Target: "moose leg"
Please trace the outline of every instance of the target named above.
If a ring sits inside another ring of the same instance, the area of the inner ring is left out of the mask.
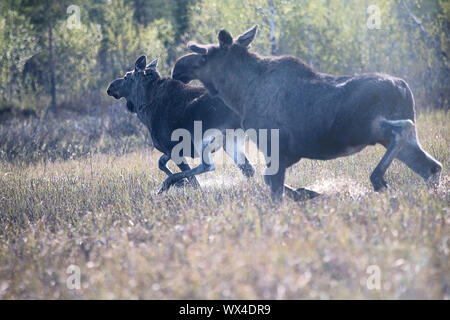
[[[421,148],[420,144],[417,138],[416,131],[412,130],[410,133],[406,142],[402,149],[398,152],[397,158],[404,163],[411,169],[425,180],[430,187],[439,185],[440,176],[442,169],[442,165],[435,159]]]
[[[286,184],[284,184],[284,190],[286,195],[290,198],[295,201],[304,201],[312,199],[318,196],[320,196],[320,194],[311,190],[309,190],[305,188],[301,188],[295,189],[290,186]]]
[[[283,197],[283,194],[285,190],[284,186],[285,174],[286,168],[280,166],[276,174],[270,175],[264,174],[264,180],[266,184],[270,187],[271,191],[271,196],[273,201],[282,201]]]
[[[268,175],[266,170],[264,176],[264,180],[266,184],[270,186],[271,190],[272,199],[278,201],[283,198],[284,193],[290,198],[295,201],[303,201],[311,199],[316,197],[320,195],[320,194],[308,189],[303,188],[299,188],[296,190],[289,186],[284,184],[286,168],[286,164],[279,163],[278,167],[278,171],[273,175]],[[271,143],[266,144],[268,149],[263,153],[267,152],[271,152]]]
[[[172,172],[168,169],[166,165],[170,158],[168,155],[164,154],[159,158],[158,163],[158,165],[159,169],[165,173],[169,176],[172,175]]]
[[[287,196],[293,200],[296,201],[303,201],[312,199],[320,195],[320,194],[311,190],[304,188],[293,189],[293,188],[285,184],[284,186],[284,190]]]
[[[202,152],[200,153],[201,157],[201,164],[198,166],[192,169],[172,174],[164,181],[162,185],[158,191],[158,195],[167,190],[174,184],[181,179],[187,178],[206,172],[215,170],[215,166],[212,161],[212,152],[208,147],[214,140],[213,136],[210,138],[202,141]]]
[[[387,188],[387,184],[384,179],[384,175],[389,166],[405,144],[410,133],[414,128],[414,123],[410,120],[398,120],[392,121],[386,120],[382,120],[379,125],[379,129],[384,137],[388,137],[389,144],[386,152],[377,166],[371,174],[370,179],[375,191],[379,191],[384,188]]]
[[[282,173],[280,168],[278,174],[274,175],[264,175],[264,180],[266,184],[270,186],[272,193],[272,200],[279,200],[282,198],[281,194],[285,193],[288,197],[295,201],[304,201],[312,199],[320,195],[320,194],[311,190],[304,188],[293,189],[293,188],[285,184],[283,186],[285,174],[285,168]]]
[[[238,164],[239,169],[240,169],[245,177],[249,178],[253,177],[255,173],[255,169],[246,157],[244,155],[245,159],[245,163],[243,164]]]
[[[158,168],[169,176],[171,176],[173,173],[166,167],[167,163],[170,159],[170,157],[168,155],[164,154],[159,158],[158,163]],[[179,180],[175,185],[178,187],[182,187],[186,184],[186,180]],[[189,169],[190,169],[188,165],[187,167]],[[184,170],[180,168],[182,171]],[[188,169],[183,169],[186,170]]]
[[[234,162],[239,168],[242,172],[244,176],[248,178],[253,177],[255,173],[255,169],[246,157],[244,151],[243,152],[244,141],[241,141],[241,139],[237,138],[238,142],[237,143],[233,143],[233,152],[231,153],[229,149],[231,149],[226,147],[224,149],[227,154],[232,158]]]
[[[198,188],[200,188],[200,185],[198,181],[195,176],[191,176],[187,178],[187,179],[192,186],[197,189]],[[182,160],[184,161],[179,164],[177,164],[177,165],[181,171],[186,171],[191,170],[190,166],[188,165],[183,156]]]

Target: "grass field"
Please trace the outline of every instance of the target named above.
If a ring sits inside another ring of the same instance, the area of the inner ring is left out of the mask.
[[[450,178],[448,170],[450,163],[450,113],[436,112],[419,116],[417,125],[420,139],[425,149],[444,165],[440,188],[430,192],[419,177],[398,161],[394,161],[386,176],[391,189],[383,193],[373,193],[368,177],[385,150],[381,147],[370,147],[356,155],[327,162],[304,160],[288,170],[287,183],[296,187],[305,186],[322,193],[320,197],[307,202],[297,203],[287,199],[280,205],[271,201],[268,188],[264,185],[259,166],[257,177],[247,181],[233,164],[219,165],[216,171],[199,177],[204,191],[189,189],[172,189],[164,195],[155,195],[165,176],[157,168],[158,152],[146,149],[121,156],[102,154],[71,160],[29,164],[0,161],[0,298],[127,299],[201,299],[323,299],[354,298],[359,299],[450,298]],[[70,264],[79,267],[81,272],[81,289],[67,287],[68,277],[72,275]],[[379,270],[380,289],[367,286],[372,270]]]

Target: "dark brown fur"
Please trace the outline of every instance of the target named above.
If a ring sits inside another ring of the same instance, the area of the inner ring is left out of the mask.
[[[171,140],[172,132],[177,129],[187,129],[193,138],[194,134],[194,121],[201,121],[203,132],[212,128],[219,129],[240,128],[240,118],[228,108],[220,99],[211,97],[204,88],[187,85],[179,81],[168,78],[162,78],[157,71],[155,62],[146,68],[146,60],[144,55],[136,61],[136,66],[134,72],[128,72],[124,78],[120,78],[112,82],[107,89],[107,94],[117,99],[125,98],[127,102],[127,107],[130,112],[136,113],[138,117],[148,128],[154,145],[164,155],[160,158],[159,167],[171,177],[173,175],[165,165],[171,157],[172,149],[180,142]],[[244,175],[251,177],[254,173],[254,169],[245,157],[245,163],[238,165]],[[186,163],[178,164],[182,171],[191,170]],[[182,156],[197,157],[192,144],[191,153]],[[199,185],[194,176],[189,177],[194,184]]]
[[[393,158],[397,157],[426,180],[432,177],[434,181],[438,181],[442,165],[422,150],[417,140],[415,128],[414,103],[411,91],[404,80],[383,74],[365,74],[353,76],[334,76],[316,72],[299,59],[291,56],[273,57],[262,57],[248,50],[248,46],[256,34],[256,26],[234,40],[229,33],[223,30],[219,34],[219,44],[203,46],[191,43],[187,45],[196,53],[181,57],[174,66],[173,77],[186,82],[192,79],[200,79],[211,93],[219,97],[240,116],[244,129],[253,128],[280,129],[280,169],[277,175],[265,177],[275,197],[279,197],[284,190],[293,191],[288,188],[283,188],[285,169],[303,158],[326,160],[349,155],[362,150],[365,146],[379,143],[388,148],[388,152],[374,171],[370,179],[376,191],[387,186],[383,176]],[[414,155],[415,161],[409,160]]]

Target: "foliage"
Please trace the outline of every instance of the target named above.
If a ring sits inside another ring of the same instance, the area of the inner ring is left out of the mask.
[[[170,32],[170,25],[164,25],[159,19],[147,26],[139,25],[133,23],[133,10],[123,0],[119,0],[106,7],[104,38],[102,42],[101,52],[100,56],[103,73],[103,81],[110,81],[133,69],[136,58],[143,54],[147,55],[151,58],[159,55],[165,56],[163,45],[159,37],[157,26],[165,28]]]
[[[56,47],[55,54],[58,58],[55,65],[57,72],[56,82],[59,95],[65,98],[62,100],[72,100],[78,97],[84,97],[90,93],[94,93],[93,88],[100,90],[98,85],[101,78],[97,68],[96,60],[102,37],[100,26],[92,24],[83,24],[82,28],[70,30],[64,23],[57,26],[55,34],[55,43]],[[85,100],[84,103],[89,103],[89,100]]]
[[[4,11],[4,15],[0,15],[0,96],[2,101],[11,101],[16,94],[17,87],[21,85],[21,76],[25,62],[39,50],[39,46],[32,32],[32,26],[26,18],[13,11]]]
[[[378,0],[373,3],[379,10],[381,22],[380,28],[368,28],[372,13],[366,0],[341,1],[319,0],[315,1],[299,0],[234,0],[220,1],[198,0],[143,0],[79,1],[81,28],[69,30],[65,27],[72,14],[67,11],[70,2],[22,0],[17,2],[2,2],[0,15],[1,43],[0,93],[3,99],[25,107],[38,109],[50,92],[47,26],[51,25],[55,30],[55,73],[58,101],[63,104],[73,104],[72,108],[86,109],[86,104],[98,107],[108,101],[103,91],[110,81],[130,69],[137,56],[145,54],[152,58],[160,56],[162,73],[168,76],[173,61],[187,50],[185,44],[189,39],[201,42],[215,42],[218,29],[225,28],[237,35],[256,23],[261,27],[252,49],[262,54],[292,54],[301,58],[322,73],[347,74],[367,72],[382,72],[405,78],[412,88],[419,108],[449,108],[450,76],[449,6],[446,0]],[[19,76],[24,65],[28,61],[34,66],[28,74],[26,82]],[[272,31],[275,36],[275,45],[273,49],[270,37]],[[417,16],[418,25],[411,15]],[[274,27],[271,31],[271,19]]]
[[[450,53],[450,43],[448,36],[450,25],[449,16],[444,14],[449,6],[443,1],[408,1],[409,5],[420,18],[431,38],[425,36],[408,14],[401,1],[380,0],[375,3],[380,10],[381,28],[368,28],[369,14],[367,10],[368,4],[366,0],[343,1],[320,0],[316,1],[298,0],[282,0],[273,2],[275,7],[275,34],[277,41],[277,54],[291,54],[299,57],[319,71],[334,74],[350,74],[368,72],[382,72],[405,78],[412,88],[420,108],[434,107],[448,109],[450,102],[450,61],[444,56]],[[268,55],[271,51],[269,18],[270,20],[269,2],[262,0],[248,1],[230,0],[221,2],[203,1],[195,6],[193,24],[198,26],[191,38],[204,43],[216,42],[217,30],[222,27],[237,35],[256,23],[261,27],[253,47],[255,51]],[[440,43],[443,53],[436,49],[436,42]]]

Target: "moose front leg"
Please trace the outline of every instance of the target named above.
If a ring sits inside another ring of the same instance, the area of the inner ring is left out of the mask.
[[[167,163],[170,159],[170,157],[168,155],[164,154],[159,158],[158,163],[158,165],[159,169],[165,173],[166,173],[167,176],[170,176],[174,174],[167,168]],[[184,187],[186,183],[186,180],[179,180],[175,185],[178,187]],[[189,170],[190,168],[186,163],[187,168],[185,167],[184,166],[184,170],[180,168],[180,170],[184,171],[185,170]]]
[[[316,197],[320,196],[320,194],[311,190],[304,188],[302,188],[294,189],[287,185],[284,185],[284,190],[287,196],[293,200],[296,201],[304,201],[312,199]]]
[[[241,139],[237,138],[237,142],[233,140],[232,148],[227,145],[224,149],[226,153],[230,156],[241,171],[245,177],[249,178],[253,177],[255,173],[255,169],[250,162],[246,157],[244,151],[245,142]]]
[[[190,166],[187,163],[184,157],[182,158],[182,162],[178,164],[177,165],[181,171],[186,171],[191,170]],[[198,188],[200,188],[200,185],[194,174],[194,176],[187,177],[187,179],[191,185],[192,186],[197,189]]]
[[[208,146],[214,141],[213,137],[203,140],[202,145],[202,152],[200,153],[201,157],[201,164],[195,168],[170,175],[163,183],[159,190],[158,189],[158,194],[160,194],[165,191],[166,191],[174,184],[178,181],[185,178],[189,178],[202,173],[211,171],[215,170],[215,166],[212,160],[212,151]]]
[[[273,201],[282,201],[284,192],[285,168],[283,167],[279,167],[278,171],[274,174],[270,175],[266,174],[264,174],[264,180],[266,184],[270,187],[271,191],[271,196]]]
[[[164,154],[159,158],[158,163],[158,165],[159,169],[165,173],[169,176],[173,174],[172,173],[167,167],[167,163],[170,159],[170,157],[168,155]]]
[[[288,185],[284,184],[285,176],[285,168],[279,168],[279,171],[274,175],[264,175],[264,181],[270,186],[272,193],[272,199],[277,201],[282,199],[283,194],[295,201],[304,201],[312,199],[320,195],[319,193],[303,188],[294,189]]]

